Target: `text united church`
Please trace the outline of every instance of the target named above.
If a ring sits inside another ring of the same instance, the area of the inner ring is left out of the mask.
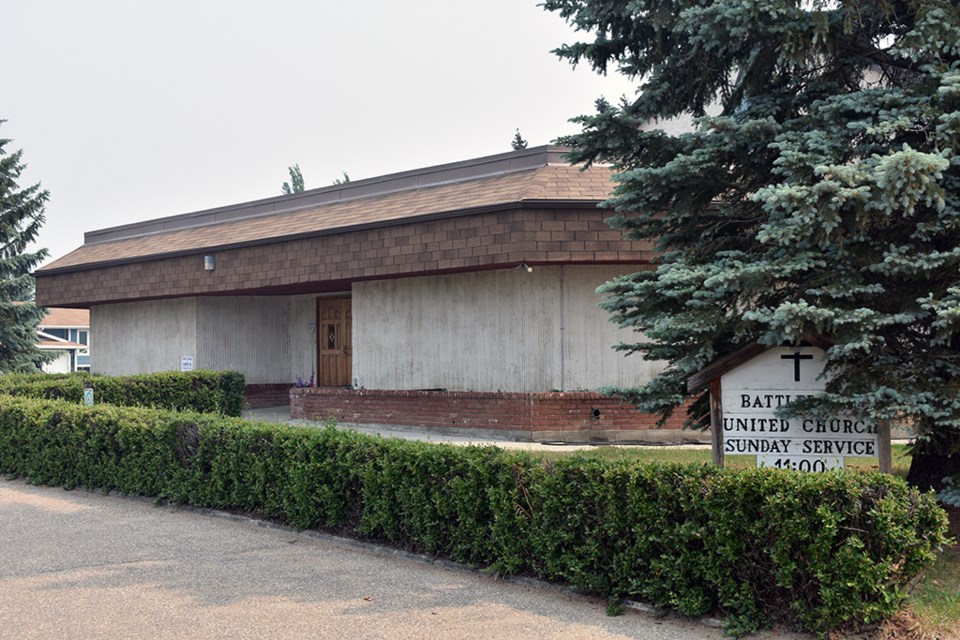
[[[827,420],[802,419],[800,426],[803,432],[811,434],[821,433],[844,434],[876,434],[876,427],[871,423],[850,418],[836,418]],[[791,421],[787,419],[764,417],[723,417],[723,431],[731,433],[755,433],[759,432],[784,433],[790,431]],[[798,400],[811,396],[807,394],[740,394],[740,408],[746,409],[757,408],[776,408],[787,404],[794,400]]]

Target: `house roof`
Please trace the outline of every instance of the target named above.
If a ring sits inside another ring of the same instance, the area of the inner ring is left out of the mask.
[[[750,343],[735,351],[714,361],[701,370],[689,377],[687,387],[689,392],[695,392],[707,386],[712,382],[773,347],[762,345],[758,343]],[[804,337],[798,346],[812,346],[825,350],[829,349],[833,342],[828,336],[820,335]]]
[[[597,165],[585,170],[563,163],[564,147],[543,146],[537,148],[400,173],[268,199],[87,233],[83,246],[37,271],[39,276],[205,251],[276,242],[284,240],[340,233],[377,226],[388,226],[422,220],[468,215],[505,207],[582,205],[599,203],[608,197],[612,189],[611,168]]]
[[[38,341],[37,345],[40,349],[53,350],[73,350],[88,349],[87,345],[77,343],[68,341],[50,340],[43,339]]]
[[[90,313],[88,309],[81,309],[50,307],[46,315],[38,325],[42,328],[88,328],[90,325]]]

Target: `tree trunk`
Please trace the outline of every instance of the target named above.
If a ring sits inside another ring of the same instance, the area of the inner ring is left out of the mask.
[[[918,440],[913,446],[911,463],[906,482],[924,491],[931,489],[938,490],[942,489],[942,481],[946,477],[960,474],[960,433],[949,432],[940,433],[929,439]]]

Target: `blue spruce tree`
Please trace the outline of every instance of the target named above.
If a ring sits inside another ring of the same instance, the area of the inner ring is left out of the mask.
[[[12,141],[0,138],[0,373],[27,372],[38,371],[46,357],[37,349],[37,328],[45,312],[32,302],[34,281],[31,273],[47,255],[46,249],[28,250],[35,240],[44,221],[44,206],[50,195],[37,184],[26,188],[18,187],[18,181],[25,166],[22,162],[22,151],[8,152],[7,145]]]
[[[639,82],[638,97],[611,104],[600,99],[595,113],[577,118],[583,132],[560,141],[573,147],[574,163],[611,162],[619,175],[615,193],[606,205],[616,211],[611,223],[632,238],[653,240],[660,251],[656,270],[623,277],[604,286],[614,321],[637,330],[637,342],[621,348],[670,365],[663,374],[641,389],[612,389],[648,410],[664,413],[689,396],[685,382],[693,372],[746,344],[795,344],[806,336],[827,336],[834,344],[825,354],[831,380],[825,393],[804,409],[853,412],[873,418],[906,421],[919,432],[910,479],[924,487],[960,470],[960,9],[950,0],[641,0],[634,2],[591,0],[547,0],[544,7],[559,14],[588,37],[556,50],[560,57],[605,72],[614,69]],[[689,131],[671,136],[650,123],[693,116]],[[705,397],[696,398],[695,422],[703,423],[707,416]]]

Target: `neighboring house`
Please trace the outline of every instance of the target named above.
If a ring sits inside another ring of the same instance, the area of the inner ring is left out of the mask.
[[[89,337],[90,333],[90,312],[86,309],[56,308],[48,308],[48,312],[38,327],[38,345],[41,350],[57,352],[56,358],[42,366],[46,373],[68,373],[78,371],[90,371]]]
[[[603,221],[611,214],[596,207],[611,191],[611,169],[598,165],[585,170],[564,163],[562,148],[546,146],[342,184],[295,194],[86,233],[84,245],[36,272],[38,304],[91,309],[97,373],[120,374],[176,369],[185,361],[197,368],[236,369],[246,373],[250,403],[292,399],[292,412],[299,417],[336,417],[349,422],[399,424],[510,432],[517,437],[616,438],[653,437],[654,419],[595,391],[605,385],[638,385],[652,379],[662,365],[613,351],[615,343],[636,338],[609,322],[595,289],[614,276],[652,268],[653,248],[646,243],[626,240]],[[294,381],[314,377],[318,388],[289,390]]]

